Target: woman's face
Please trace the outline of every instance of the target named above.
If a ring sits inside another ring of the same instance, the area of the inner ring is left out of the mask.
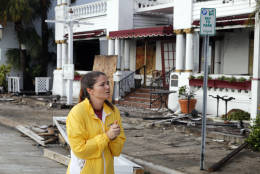
[[[110,96],[110,89],[109,82],[107,77],[103,75],[99,75],[101,76],[97,77],[96,82],[93,87],[93,89],[87,88],[88,92],[89,93],[91,98],[94,99],[103,100],[104,102],[104,100],[109,98]]]

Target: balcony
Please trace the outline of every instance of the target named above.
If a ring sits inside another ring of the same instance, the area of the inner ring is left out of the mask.
[[[138,13],[155,13],[172,14],[173,12],[174,0],[135,0],[135,12]]]
[[[197,0],[193,7],[193,20],[199,20],[200,18],[200,9],[203,8],[216,8],[216,17],[234,16],[237,15],[254,13],[254,12],[256,8],[256,1],[254,0]]]
[[[107,1],[103,0],[105,1],[100,1],[89,3],[82,5],[77,6],[73,6],[70,8],[74,11],[73,12],[72,18],[75,19],[84,18],[93,17],[102,16],[107,14]]]

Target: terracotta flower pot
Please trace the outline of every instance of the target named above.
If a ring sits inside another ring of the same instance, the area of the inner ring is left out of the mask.
[[[193,109],[194,111],[196,104],[197,100],[195,99],[190,99],[189,102],[189,109],[188,106],[188,99],[179,99],[179,103],[181,108],[181,112],[185,114],[188,114],[192,112]]]

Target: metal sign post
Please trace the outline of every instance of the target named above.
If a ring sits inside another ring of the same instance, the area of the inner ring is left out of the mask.
[[[200,19],[200,35],[203,35],[204,37],[204,42],[203,46],[204,54],[203,52],[204,62],[204,72],[203,91],[203,104],[202,117],[203,115],[202,124],[202,134],[201,151],[200,170],[204,170],[205,149],[206,133],[206,120],[207,100],[207,92],[208,72],[208,58],[209,40],[209,36],[211,36],[215,35],[216,17],[216,9],[212,8],[201,8]]]
[[[71,19],[71,16],[73,12],[71,8],[68,11],[70,19],[60,20],[45,20],[45,22],[54,23],[62,23],[67,25],[68,31],[68,64],[66,64],[62,67],[64,68],[63,73],[63,78],[67,80],[68,81],[67,100],[67,105],[72,105],[73,87],[74,72],[73,55],[73,28],[74,24],[80,25],[79,24],[89,25],[93,25],[93,23],[81,22]]]

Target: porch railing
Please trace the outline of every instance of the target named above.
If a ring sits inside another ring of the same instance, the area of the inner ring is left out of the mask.
[[[158,5],[170,3],[174,2],[174,0],[135,0],[135,9],[141,9],[150,7]]]
[[[175,69],[175,67],[171,69],[165,73],[165,76],[164,74],[160,74],[160,75],[151,79],[151,81],[150,86],[154,89],[168,89],[169,87],[170,76],[171,72],[173,72]]]
[[[216,12],[217,17],[222,17],[235,15],[248,14],[253,13],[256,9],[256,1],[254,0],[198,0],[198,1],[194,3],[193,10],[193,20],[197,20],[200,19],[200,9],[205,7],[210,8],[216,8],[217,14]]]
[[[92,17],[106,15],[107,11],[107,1],[98,1],[96,2],[89,3],[82,5],[76,6],[72,6],[71,8],[73,12],[72,18],[81,18]]]
[[[146,69],[145,65],[143,66],[135,71],[136,72],[131,72],[131,73],[127,75],[119,81],[119,93],[121,97],[125,96],[126,95],[133,89],[139,88],[144,85],[144,83],[146,79]],[[141,73],[142,71],[143,73],[143,74]]]

